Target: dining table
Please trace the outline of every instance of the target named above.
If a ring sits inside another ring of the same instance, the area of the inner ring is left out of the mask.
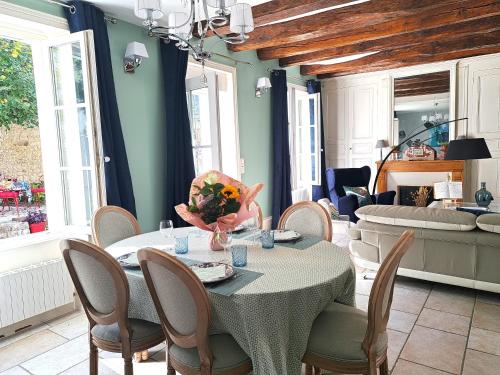
[[[237,342],[252,360],[254,374],[271,375],[300,375],[302,366],[301,360],[306,350],[309,334],[315,318],[333,301],[354,306],[355,286],[355,268],[347,250],[322,239],[306,238],[301,247],[299,243],[276,243],[273,249],[263,249],[250,231],[246,237],[244,233],[233,239],[232,244],[248,244],[248,259],[246,267],[236,270],[236,276],[214,287],[206,286],[212,309],[211,334],[222,332],[231,334]],[[115,258],[147,247],[155,248],[175,256],[174,247],[175,237],[188,236],[188,253],[177,256],[187,264],[208,262],[229,261],[224,251],[211,251],[209,245],[209,233],[193,227],[174,229],[172,237],[165,236],[158,231],[142,234],[122,240],[105,248]],[[125,269],[130,289],[129,317],[159,323],[159,318],[146,284],[141,269]]]

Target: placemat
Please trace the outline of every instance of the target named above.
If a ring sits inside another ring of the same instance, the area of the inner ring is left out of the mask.
[[[316,244],[323,240],[321,237],[309,235],[302,235],[302,237],[298,240],[294,242],[283,242],[277,243],[276,241],[275,245],[279,246],[288,247],[300,250],[304,250],[311,247]]]
[[[234,267],[235,275],[231,278],[212,285],[207,285],[206,289],[211,292],[226,296],[231,296],[236,292],[257,279],[263,275],[263,273],[252,271]],[[178,257],[178,259],[184,263],[188,266],[203,263],[203,262],[198,261],[190,259]]]

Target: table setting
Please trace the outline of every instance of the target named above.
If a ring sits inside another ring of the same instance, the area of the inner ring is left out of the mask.
[[[301,370],[301,359],[306,349],[309,333],[314,320],[327,305],[334,301],[350,305],[354,305],[355,271],[348,252],[321,238],[286,230],[262,230],[252,225],[245,225],[251,214],[246,203],[242,216],[238,217],[238,210],[231,214],[232,227],[226,217],[220,224],[209,226],[200,223],[192,214],[199,214],[195,208],[187,206],[181,209],[181,218],[187,212],[196,225],[192,227],[174,228],[169,221],[162,221],[159,231],[142,234],[122,240],[109,246],[105,249],[120,262],[128,278],[130,290],[129,317],[160,323],[135,253],[142,248],[155,248],[174,256],[188,266],[198,276],[205,286],[212,306],[212,331],[230,333],[245,352],[252,358],[254,374],[299,375]],[[244,188],[238,187],[237,191],[244,196]]]

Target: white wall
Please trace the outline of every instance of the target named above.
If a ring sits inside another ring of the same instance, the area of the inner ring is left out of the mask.
[[[450,139],[455,139],[457,135],[466,134],[470,137],[485,137],[493,157],[487,160],[466,162],[464,198],[469,201],[473,201],[473,194],[479,187],[481,181],[485,181],[496,200],[500,200],[500,54],[495,54],[460,60],[456,60],[372,73],[353,75],[323,80],[323,101],[327,167],[344,167],[370,165],[374,174],[376,167],[375,163],[379,158],[379,152],[373,148],[377,139],[386,139],[393,143],[392,125],[394,104],[393,93],[393,83],[395,78],[446,70],[450,70],[450,120],[468,116],[469,120],[450,126]]]

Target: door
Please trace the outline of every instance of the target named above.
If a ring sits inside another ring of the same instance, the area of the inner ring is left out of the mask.
[[[37,91],[45,182],[47,192],[47,209],[51,222],[51,228],[66,226],[88,226],[94,211],[105,203],[103,164],[100,131],[99,108],[93,49],[93,34],[91,30],[72,34],[66,37],[46,42],[33,54]]]
[[[205,72],[204,76],[194,77],[186,80],[186,92],[191,129],[193,152],[196,176],[212,169],[222,170],[221,159],[219,130],[219,119],[218,100],[217,77],[216,72]]]

